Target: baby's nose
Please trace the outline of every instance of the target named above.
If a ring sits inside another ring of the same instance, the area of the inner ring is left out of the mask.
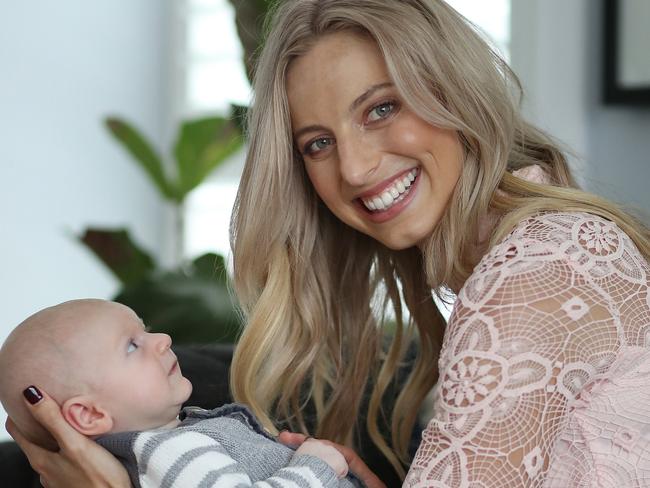
[[[156,350],[161,353],[167,351],[171,346],[172,342],[171,338],[168,334],[162,333],[155,333],[155,342]]]

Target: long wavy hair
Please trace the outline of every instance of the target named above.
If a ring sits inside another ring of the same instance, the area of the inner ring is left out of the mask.
[[[306,433],[305,406],[310,403],[316,415],[313,435],[352,445],[365,392],[372,387],[366,419],[370,437],[402,477],[408,461],[407,449],[418,410],[438,378],[436,365],[446,324],[431,295],[464,282],[477,262],[470,249],[477,242],[479,222],[492,210],[502,215],[491,242],[498,240],[524,216],[552,209],[587,211],[615,221],[630,236],[647,259],[650,254],[647,229],[611,203],[577,189],[563,154],[549,137],[523,120],[519,111],[521,89],[515,74],[466,19],[440,0],[287,0],[276,7],[254,77],[254,99],[248,118],[249,149],[231,224],[235,290],[245,315],[246,325],[235,352],[231,373],[231,386],[235,400],[247,403],[270,430],[276,421]],[[423,248],[392,251],[339,221],[319,200],[308,179],[300,156],[294,146],[286,88],[287,71],[293,60],[305,53],[323,35],[347,30],[373,39],[382,54],[390,75],[404,103],[430,124],[456,130],[463,144],[465,157],[461,176],[445,214]],[[381,406],[383,396],[405,360],[405,352],[417,340],[417,353],[387,421]],[[550,175],[551,185],[534,184],[512,176],[511,171],[538,163]]]

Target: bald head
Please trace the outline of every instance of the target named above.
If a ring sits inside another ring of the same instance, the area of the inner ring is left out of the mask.
[[[10,417],[22,432],[30,439],[49,448],[53,441],[49,434],[35,422],[23,403],[22,390],[31,385],[37,385],[41,387],[60,404],[72,396],[86,393],[97,379],[97,366],[89,364],[90,359],[84,354],[87,341],[92,340],[93,328],[103,314],[115,311],[116,307],[125,308],[124,306],[108,301],[93,299],[83,299],[65,302],[42,310],[29,317],[14,329],[0,349],[0,401]]]

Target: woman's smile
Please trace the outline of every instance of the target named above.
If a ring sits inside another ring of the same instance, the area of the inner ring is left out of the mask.
[[[386,222],[394,217],[407,207],[413,198],[418,182],[419,168],[417,167],[402,172],[396,177],[378,185],[371,190],[365,192],[356,199],[360,204],[361,210],[366,214],[368,218],[377,223]]]

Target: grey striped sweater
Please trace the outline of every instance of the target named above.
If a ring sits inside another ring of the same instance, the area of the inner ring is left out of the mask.
[[[98,438],[97,442],[115,455],[124,465],[129,473],[133,485],[137,488],[228,488],[232,487],[287,488],[349,488],[363,486],[353,475],[339,480],[332,468],[323,461],[313,456],[295,455],[293,450],[279,443],[264,431],[250,411],[241,405],[231,404],[209,411],[194,407],[185,408],[181,413],[182,422],[175,428],[113,434]]]

